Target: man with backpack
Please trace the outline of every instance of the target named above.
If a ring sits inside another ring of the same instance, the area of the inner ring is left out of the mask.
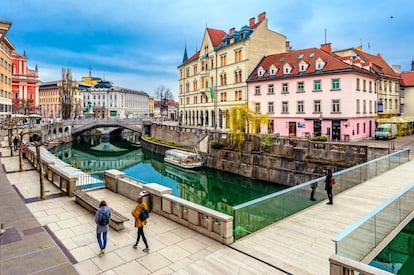
[[[98,244],[100,248],[100,251],[98,255],[101,256],[105,253],[105,250],[107,242],[107,234],[109,227],[109,223],[111,216],[111,210],[107,205],[106,201],[102,200],[104,201],[101,201],[98,209],[95,216],[95,221],[97,225],[96,231]]]
[[[143,196],[141,193],[137,198],[137,204],[135,208],[131,212],[132,215],[135,219],[135,227],[137,227],[138,228],[137,233],[137,238],[136,242],[133,246],[134,249],[138,249],[137,248],[141,235],[145,246],[142,252],[149,252],[149,247],[145,236],[143,227],[147,224],[148,214],[148,208],[147,204],[143,201]]]

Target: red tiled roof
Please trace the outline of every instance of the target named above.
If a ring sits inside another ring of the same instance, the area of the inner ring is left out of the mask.
[[[374,66],[373,67],[374,70],[379,74],[384,74],[390,76],[397,77],[400,75],[393,70],[391,66],[389,66],[387,62],[384,60],[380,54],[376,55],[372,55],[354,48],[354,51],[366,62],[372,62]]]
[[[401,75],[401,80],[400,82],[401,86],[409,87],[410,86],[414,86],[414,71],[411,71],[407,72],[402,72]]]
[[[211,40],[214,47],[217,47],[221,42],[223,38],[226,34],[226,32],[222,30],[215,29],[209,28],[207,28],[207,31],[209,35]]]
[[[179,66],[177,67],[180,67],[193,61],[198,59],[200,52],[201,51],[197,51],[194,55],[189,58],[183,63]]]
[[[281,77],[285,76],[283,68],[286,63],[290,64],[291,70],[288,76],[299,76],[303,74],[309,74],[321,72],[329,72],[345,70],[357,70],[361,72],[368,73],[368,71],[362,69],[357,66],[352,66],[341,60],[341,58],[333,54],[328,53],[318,48],[309,48],[305,49],[297,50],[266,56],[262,60],[253,72],[249,78],[249,81],[253,81],[259,79],[265,79],[275,77]],[[322,70],[316,70],[316,60],[321,59],[325,64]],[[277,69],[275,76],[269,76],[269,69],[273,64]],[[308,65],[304,72],[299,72],[299,65],[303,61]],[[258,77],[257,71],[261,66],[266,72],[263,77]]]

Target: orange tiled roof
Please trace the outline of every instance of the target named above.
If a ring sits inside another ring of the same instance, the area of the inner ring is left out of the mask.
[[[213,47],[216,48],[221,42],[223,38],[226,34],[226,32],[222,30],[215,29],[209,28],[207,28],[207,31],[213,44]]]
[[[401,75],[401,80],[400,82],[401,86],[405,86],[406,87],[410,86],[414,86],[414,71],[410,71],[408,72],[402,72]]]
[[[371,73],[366,70],[359,67],[351,65],[345,62],[339,57],[333,54],[328,53],[318,48],[306,48],[308,49],[295,50],[283,53],[266,56],[262,60],[252,73],[250,76],[248,81],[261,80],[292,76],[303,76],[316,73],[321,73],[343,71],[359,71],[363,73]],[[323,68],[319,71],[316,67],[316,62],[319,58],[324,64]],[[276,75],[272,76],[269,73],[269,69],[273,64],[277,69]],[[305,71],[299,72],[299,65],[302,61],[305,62],[307,67]],[[291,70],[289,74],[285,74],[283,68],[286,63],[290,65]],[[257,70],[261,67],[266,70],[265,74],[259,78]]]
[[[389,76],[398,77],[399,77],[398,73],[395,72],[382,57],[380,54],[376,55],[372,55],[354,48],[354,51],[366,62],[372,62],[374,66],[373,67],[374,70],[379,74],[384,74]]]

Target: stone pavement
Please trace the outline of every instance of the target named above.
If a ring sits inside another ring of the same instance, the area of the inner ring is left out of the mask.
[[[125,229],[119,232],[110,229],[108,236],[108,243],[105,255],[98,258],[99,247],[96,240],[94,216],[76,203],[74,199],[62,195],[54,185],[45,179],[46,200],[40,200],[39,174],[24,159],[23,172],[19,172],[18,156],[9,157],[9,151],[1,147],[2,159],[1,157],[2,168],[0,174],[0,221],[6,230],[0,240],[0,274],[129,274],[286,274],[275,267],[215,241],[156,214],[151,214],[149,222],[145,228],[145,232],[150,248],[150,253],[144,253],[142,239],[138,250],[131,248],[137,236],[132,219],[125,224]],[[99,189],[89,193],[99,200],[105,199],[108,205],[125,216],[130,217],[130,212],[135,205],[134,201],[104,189]]]

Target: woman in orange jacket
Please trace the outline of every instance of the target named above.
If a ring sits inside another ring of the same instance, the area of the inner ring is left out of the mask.
[[[133,246],[134,250],[135,248],[136,250],[138,245],[141,235],[145,245],[145,248],[142,250],[145,252],[149,252],[149,247],[144,232],[144,228],[142,227],[147,224],[147,220],[146,219],[142,221],[141,222],[140,216],[142,211],[145,209],[148,211],[148,208],[145,202],[143,202],[143,196],[141,195],[137,197],[137,204],[135,208],[131,213],[132,215],[135,219],[135,225],[138,229],[137,234],[137,238],[136,242]]]

